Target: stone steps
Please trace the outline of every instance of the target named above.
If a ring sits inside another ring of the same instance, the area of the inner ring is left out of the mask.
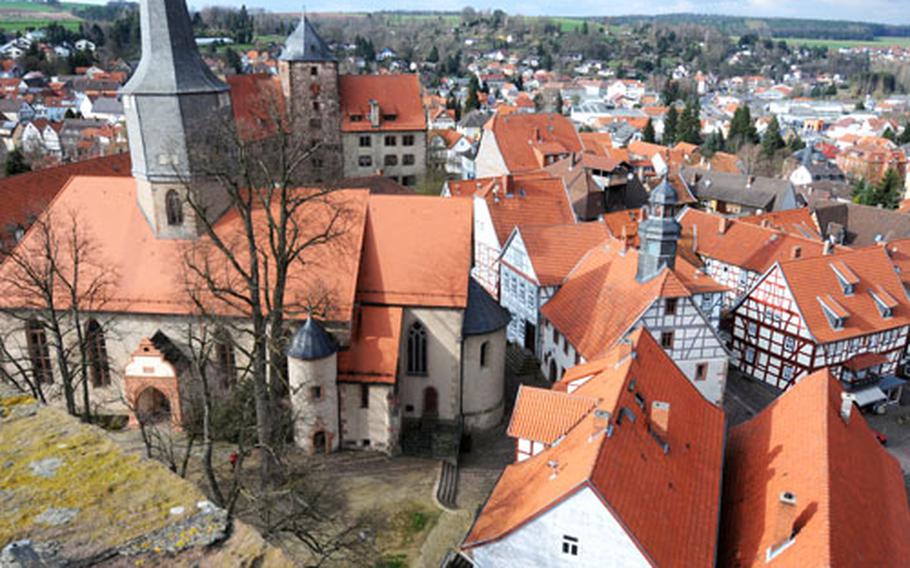
[[[458,482],[458,467],[456,462],[448,460],[441,460],[440,480],[437,489],[437,499],[441,505],[449,509],[456,509],[456,502]]]

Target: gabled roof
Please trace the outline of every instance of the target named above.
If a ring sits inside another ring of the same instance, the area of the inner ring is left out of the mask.
[[[882,208],[858,204],[830,201],[820,201],[815,203],[814,214],[824,237],[837,236],[839,231],[843,231],[843,244],[858,247],[871,245],[877,242],[910,237],[910,216],[899,212]]]
[[[406,306],[466,308],[468,299],[468,284],[471,256],[473,218],[471,201],[466,199],[449,199],[432,196],[417,196],[373,195],[369,201],[369,211],[363,245],[363,255],[357,287],[357,298],[360,303]]]
[[[699,200],[715,200],[742,205],[769,211],[780,209],[788,194],[795,196],[795,190],[789,181],[766,177],[727,173],[717,171],[685,168],[682,173],[693,192]]]
[[[610,239],[590,250],[567,277],[562,287],[542,308],[541,312],[568,340],[584,358],[589,360],[600,356],[626,334],[654,301],[660,298],[689,297],[697,293],[726,291],[725,288],[681,258],[677,258],[675,270],[662,270],[659,275],[644,283],[637,282],[638,250],[627,249],[620,241]]]
[[[888,256],[882,247],[841,253],[835,256],[824,256],[781,262],[779,266],[812,336],[820,343],[840,340],[894,328],[910,324],[910,300]],[[844,266],[859,279],[851,294],[845,293],[837,273],[831,266]],[[880,312],[873,294],[884,297],[880,290],[898,302],[891,315],[885,318]],[[842,329],[833,329],[826,316],[822,302],[845,321]]]
[[[544,225],[571,224],[576,221],[562,180],[543,172],[536,172],[526,174],[501,176],[468,180],[452,180],[447,183],[452,196],[471,196],[483,198],[487,204],[498,240],[503,245],[516,225]]]
[[[211,242],[206,236],[195,240],[156,239],[137,202],[137,181],[130,177],[78,177],[72,178],[46,211],[53,227],[65,232],[70,226],[69,218],[74,215],[79,227],[87,230],[93,247],[92,264],[105,267],[111,276],[100,301],[104,311],[153,314],[182,315],[198,313],[186,290],[196,282],[184,268],[187,255],[192,256],[201,267],[206,257],[224,268],[224,255],[215,252],[209,257]],[[291,268],[286,297],[289,319],[302,319],[307,305],[329,299],[326,320],[340,322],[351,320],[369,194],[365,191],[340,190],[321,197],[316,197],[298,211],[299,239],[313,238],[325,231],[330,219],[336,219],[334,229],[341,234],[326,244],[308,248]],[[227,211],[212,227],[231,248],[241,265],[247,260],[242,242],[242,222],[236,211]],[[0,293],[2,307],[21,307],[30,301],[22,296],[27,293],[4,284]],[[41,246],[42,236],[32,228],[18,245],[25,254]],[[9,261],[0,264],[0,283],[16,278],[17,268]],[[228,309],[223,302],[213,302],[212,311],[226,315],[239,315],[238,310]],[[265,213],[257,208],[252,217],[258,231],[265,231]],[[213,273],[215,278],[233,279],[237,276],[226,268]],[[207,303],[212,300],[203,294],[202,301]],[[266,238],[260,233],[260,243]]]
[[[317,62],[334,61],[335,59],[331,51],[319,35],[307,17],[303,17],[295,30],[287,39],[279,59],[284,61]]]
[[[845,422],[840,414],[842,389],[830,372],[823,370],[802,379],[753,419],[731,429],[727,446],[721,544],[718,564],[724,566],[764,565],[769,547],[779,544],[780,532],[795,531],[794,542],[779,553],[773,563],[784,566],[902,566],[910,555],[910,542],[907,538],[910,515],[902,471],[898,463],[878,442],[859,411],[853,407],[849,420]],[[780,496],[785,491],[795,496],[796,509],[788,524],[783,526]]]
[[[427,127],[426,116],[422,105],[420,84],[417,74],[391,74],[389,75],[340,75],[339,80],[339,92],[343,132],[400,131],[425,131]],[[374,128],[370,121],[370,101],[375,101],[379,104],[380,119],[379,126]]]
[[[746,221],[726,218],[722,216],[688,208],[682,214],[679,219],[684,231],[693,236],[695,252],[699,255],[717,260],[755,272],[762,273],[779,261],[789,260],[798,254],[801,258],[822,256],[824,251],[824,243]]]
[[[629,344],[619,345],[608,353],[602,371],[571,395],[599,401],[596,406],[567,433],[560,443],[533,457],[507,467],[463,543],[467,549],[504,538],[587,486],[595,492],[644,554],[654,565],[714,566],[719,516],[724,435],[724,412],[706,401],[647,332],[640,330],[631,335]],[[654,401],[670,406],[667,433],[654,436],[650,413]]]
[[[54,167],[4,178],[0,182],[0,240],[8,242],[18,228],[27,228],[47,207],[73,176],[87,175],[92,176],[131,177],[131,164],[129,152]]]
[[[550,445],[568,432],[597,406],[598,400],[594,398],[567,394],[566,392],[521,385],[517,394],[514,407],[507,431],[507,435],[513,438],[530,440]]]
[[[399,307],[375,306],[361,306],[357,314],[350,347],[338,353],[338,381],[346,382],[392,384],[396,382],[403,309]]]
[[[512,234],[519,234],[526,249],[539,284],[543,286],[559,286],[585,253],[608,238],[609,234],[606,225],[600,222],[562,225],[519,225]]]
[[[582,150],[581,141],[572,123],[566,118],[560,115],[551,113],[517,113],[504,116],[496,115],[486,124],[485,129],[492,133],[509,173],[519,173],[538,169],[545,165],[543,158],[548,155],[577,153]]]
[[[788,210],[778,211],[738,218],[739,221],[755,224],[768,228],[780,230],[796,236],[818,241],[823,240],[811,211],[807,208],[798,208]]]

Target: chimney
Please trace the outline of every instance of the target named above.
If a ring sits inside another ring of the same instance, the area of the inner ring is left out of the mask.
[[[767,556],[771,557],[791,540],[794,530],[794,522],[796,518],[797,508],[797,502],[795,493],[787,491],[783,491],[779,497],[774,527],[773,540]]]
[[[725,234],[729,227],[730,223],[729,219],[725,217],[720,217],[718,223],[718,230],[719,234]]]
[[[670,402],[653,401],[651,406],[650,419],[650,425],[653,432],[665,441],[668,435],[670,411]]]
[[[761,227],[765,228],[769,228],[770,226],[770,221],[767,219],[762,219],[761,223]]]
[[[374,99],[370,99],[368,105],[369,103],[369,119],[372,127],[377,128],[380,126],[380,110],[378,101]]]
[[[751,189],[753,183],[755,178],[755,176],[749,175],[748,177],[747,175],[746,186],[747,189]]]
[[[801,256],[801,247],[797,245],[798,246],[793,246],[791,250],[791,259],[799,259]]]
[[[842,398],[841,403],[840,414],[845,423],[849,423],[853,407],[853,399],[849,394],[844,392],[840,394]]]
[[[824,241],[823,248],[823,255],[831,255],[833,252],[833,248],[834,246],[832,240],[828,239]]]
[[[698,226],[693,224],[692,229],[692,249],[693,253],[697,253],[698,249]]]
[[[548,460],[547,465],[551,470],[551,474],[549,478],[551,480],[557,479],[558,473],[559,465],[557,461],[553,460]]]

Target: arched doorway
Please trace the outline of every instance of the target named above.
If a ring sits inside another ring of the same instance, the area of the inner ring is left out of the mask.
[[[549,379],[551,383],[555,383],[557,380],[557,368],[555,360],[551,359],[549,366]]]
[[[439,403],[438,398],[438,391],[433,387],[428,387],[424,389],[423,411],[422,416],[425,418],[436,418],[438,415],[438,407]]]
[[[322,430],[316,431],[313,436],[313,448],[315,453],[329,453],[328,442],[326,433]]]
[[[153,387],[148,387],[140,393],[137,398],[135,412],[140,421],[147,424],[152,423],[171,422],[171,407],[170,402],[166,395],[159,390]]]

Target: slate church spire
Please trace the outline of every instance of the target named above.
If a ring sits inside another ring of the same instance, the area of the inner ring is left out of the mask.
[[[639,226],[640,246],[636,279],[640,282],[647,282],[656,276],[665,268],[674,269],[678,243],[682,228],[676,218],[678,203],[676,191],[669,183],[665,175],[663,181],[650,193],[646,219]]]
[[[226,197],[203,178],[213,157],[202,154],[204,150],[213,148],[213,144],[231,134],[233,117],[228,86],[216,77],[203,60],[196,45],[185,0],[141,0],[140,9],[142,45],[142,56],[137,69],[122,91],[128,129],[133,174],[136,179],[139,205],[157,238],[192,238],[200,233],[199,223],[186,202],[188,187],[194,192],[194,199],[205,207],[206,217],[216,218],[225,209]]]

